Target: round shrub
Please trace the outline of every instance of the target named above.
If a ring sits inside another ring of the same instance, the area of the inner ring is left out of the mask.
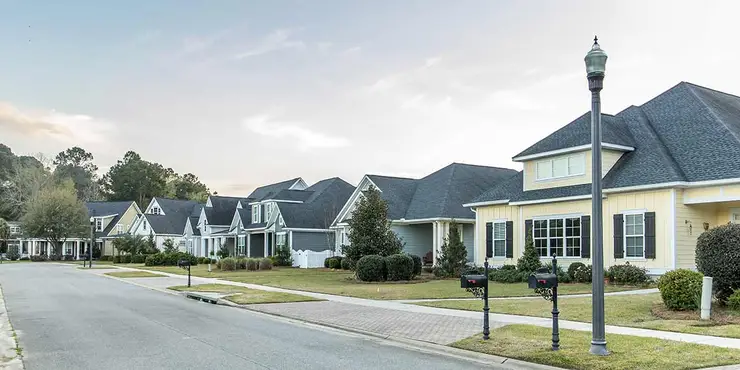
[[[387,272],[385,258],[379,255],[368,255],[361,258],[356,265],[356,272],[359,279],[363,281],[381,281],[385,280]]]
[[[237,266],[237,262],[235,258],[229,257],[225,258],[223,258],[218,261],[219,265],[220,264],[219,268],[223,271],[232,271],[236,270]]]
[[[131,263],[131,255],[123,255],[122,257],[121,255],[120,263],[126,264]]]
[[[420,256],[412,254],[407,254],[412,258],[413,262],[413,276],[418,276],[421,274],[422,270],[423,262],[422,264],[422,259]]]
[[[347,258],[343,258],[340,265],[341,269],[346,270],[350,270],[351,268],[351,261]]]
[[[701,298],[702,280],[703,276],[701,273],[685,269],[678,269],[666,273],[658,279],[658,287],[660,291],[662,299],[666,307],[671,310],[694,310],[699,308],[699,302]]]
[[[713,277],[713,283],[716,297],[722,304],[727,303],[728,298],[733,294],[734,290],[740,288],[740,243],[740,224],[725,224],[711,229],[701,234],[697,241],[695,260],[698,271],[707,276]]]
[[[569,276],[570,276],[572,280],[576,280],[576,271],[579,269],[584,268],[587,266],[586,265],[580,262],[572,262],[568,267],[567,272]]]
[[[337,257],[326,258],[327,264],[327,268],[334,269],[340,269],[341,267],[341,260],[336,258]]]
[[[145,260],[145,265],[148,266],[158,266],[163,265],[162,260],[162,254],[158,253],[156,254],[148,255]]]
[[[329,257],[324,260],[324,268],[330,268],[329,266],[330,262],[333,258],[334,257]]]
[[[273,264],[271,259],[269,258],[263,258],[259,260],[259,270],[270,270],[273,268]]]
[[[729,297],[727,303],[728,307],[734,310],[740,310],[740,290],[735,290]]]
[[[121,257],[120,255],[116,255],[114,256],[113,257],[112,262],[115,264],[121,263]]]
[[[643,285],[651,281],[647,274],[647,270],[644,268],[628,264],[623,265],[612,265],[607,271],[607,276],[610,283],[622,285]]]
[[[131,256],[131,263],[144,263],[147,256],[142,254],[139,254]]]
[[[500,268],[491,270],[489,272],[489,280],[496,282],[503,283],[518,283],[524,281],[528,278],[529,274],[521,272],[516,270],[516,266],[514,269],[505,266],[514,266],[512,265],[505,265]]]
[[[18,246],[10,246],[9,248],[8,246],[8,251],[6,256],[9,260],[14,261],[19,259],[20,257],[20,255],[18,249],[19,249]]]
[[[385,257],[385,260],[387,272],[387,279],[391,281],[411,280],[413,277],[414,261],[408,254],[395,254],[390,256]]]
[[[250,258],[247,261],[246,267],[248,271],[257,271],[259,266],[259,260]]]
[[[574,270],[573,282],[584,283],[592,283],[592,265],[584,265]]]

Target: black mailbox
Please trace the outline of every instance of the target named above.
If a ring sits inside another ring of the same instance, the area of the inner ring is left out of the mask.
[[[558,286],[558,282],[557,275],[550,273],[537,273],[530,276],[528,280],[528,285],[530,289],[545,288],[553,288]]]
[[[190,266],[190,260],[184,259],[180,259],[178,263],[179,266],[184,267]]]
[[[484,275],[461,275],[461,288],[483,288],[486,286],[488,278]]]

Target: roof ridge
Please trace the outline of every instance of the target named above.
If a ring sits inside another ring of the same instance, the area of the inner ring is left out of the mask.
[[[461,165],[473,167],[477,167],[491,169],[508,170],[515,171],[517,171],[512,169],[504,167],[475,164],[464,163],[460,162],[452,162],[453,165]]]
[[[728,127],[724,120],[719,117],[707,104],[702,98],[697,95],[693,88],[689,88],[689,90],[693,96],[694,96],[716,121],[718,121],[727,132],[733,137],[734,137],[737,142],[740,142],[740,137],[737,136],[735,132]],[[682,82],[688,85],[703,88],[712,91],[719,92],[717,91],[692,84],[687,82]],[[731,94],[725,94],[739,99],[740,97],[735,96]]]
[[[729,93],[711,88],[693,83],[686,81],[682,81],[677,85],[684,84],[689,85],[695,87],[707,90],[736,98],[740,99],[740,96]]]
[[[655,128],[654,129],[653,124],[649,117],[647,116],[641,107],[634,107],[639,110],[639,114],[645,119],[648,128],[654,136],[660,145],[659,150],[667,156],[671,163],[671,165],[678,175],[686,181],[687,177],[683,170],[675,159],[665,143],[661,135],[659,135]]]
[[[371,174],[367,174],[364,176],[372,176],[386,178],[393,179],[397,179],[412,180],[417,181],[420,179],[406,177],[394,176],[381,175]]]
[[[447,183],[445,189],[444,196],[442,200],[442,203],[441,214],[446,214],[449,197],[450,188],[451,188],[453,179],[455,174],[455,171],[459,168],[456,166],[452,166],[452,169],[449,176],[447,180]],[[418,187],[417,190],[418,192]]]

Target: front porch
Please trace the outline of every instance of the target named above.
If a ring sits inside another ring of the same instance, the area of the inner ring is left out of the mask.
[[[685,197],[683,201],[678,198],[676,210],[676,268],[696,268],[695,261],[695,251],[697,240],[703,232],[711,228],[729,223],[740,223],[740,200],[727,201],[720,198],[710,199],[701,199]]]
[[[12,241],[9,245],[16,245],[18,246],[21,257],[41,256],[42,255],[50,257],[55,253],[53,245],[48,241],[41,239],[16,239],[14,244]],[[90,244],[89,240],[77,239],[73,239],[63,243],[60,255],[76,260],[80,259],[87,254]],[[102,248],[103,243],[98,241],[95,246],[99,249]]]

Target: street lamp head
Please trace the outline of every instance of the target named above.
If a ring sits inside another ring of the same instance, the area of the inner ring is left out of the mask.
[[[594,38],[594,43],[591,50],[587,54],[585,58],[585,62],[587,70],[587,78],[598,77],[603,77],[605,73],[605,65],[607,60],[607,56],[605,52],[600,48],[597,37]]]
[[[90,217],[90,218],[89,220],[91,225],[93,225],[95,221],[95,218],[94,217]]]

